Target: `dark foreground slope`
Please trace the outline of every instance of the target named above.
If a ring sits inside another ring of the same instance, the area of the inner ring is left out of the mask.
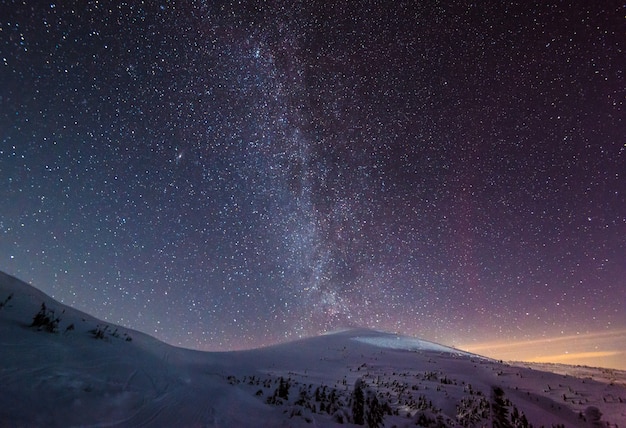
[[[369,330],[350,330],[257,350],[225,353],[205,353],[172,347],[140,333],[108,324],[61,304],[21,281],[0,272],[0,426],[239,426],[338,426],[342,424],[369,426],[491,426],[494,422],[504,426],[592,426],[602,412],[602,426],[626,426],[626,375],[622,372],[586,368],[585,378],[508,365],[425,341]]]

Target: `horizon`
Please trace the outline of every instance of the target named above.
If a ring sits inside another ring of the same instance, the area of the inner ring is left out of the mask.
[[[451,344],[434,341],[420,335],[403,332],[391,331],[356,325],[346,325],[332,330],[320,332],[316,334],[248,347],[215,350],[209,348],[205,349],[191,348],[163,341],[169,345],[202,352],[213,353],[218,353],[244,351],[259,349],[276,345],[287,344],[298,340],[361,330],[408,337],[423,340],[480,356],[511,363],[537,363],[560,364],[571,366],[582,366],[626,371],[626,331],[614,333],[599,334],[603,339],[603,344],[610,351],[580,352],[570,352],[563,349],[571,349],[572,338],[578,341],[591,341],[597,349],[597,334],[577,335],[573,337],[544,338],[520,342],[491,342],[468,344]],[[71,308],[85,313],[96,318],[92,313],[67,305]],[[38,290],[44,292],[33,286],[12,275],[4,273]],[[125,325],[121,326],[138,332],[132,325]],[[158,340],[159,338],[147,332],[141,332]],[[54,300],[53,296],[47,296]],[[584,344],[578,346],[584,348]]]

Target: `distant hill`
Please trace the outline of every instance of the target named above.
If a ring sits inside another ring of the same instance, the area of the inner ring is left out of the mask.
[[[542,365],[543,372],[529,365],[510,365],[419,339],[364,329],[352,329],[255,350],[220,353],[200,352],[173,347],[144,334],[104,322],[62,304],[16,278],[0,272],[0,427],[135,426],[217,427],[380,426],[481,427],[626,426],[626,373],[614,370]]]

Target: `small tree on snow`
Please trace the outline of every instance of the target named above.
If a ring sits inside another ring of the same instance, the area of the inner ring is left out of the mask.
[[[360,377],[355,383],[353,394],[352,415],[353,419],[353,423],[357,425],[364,425],[365,422],[364,417],[364,410],[365,400],[363,388],[363,382]]]

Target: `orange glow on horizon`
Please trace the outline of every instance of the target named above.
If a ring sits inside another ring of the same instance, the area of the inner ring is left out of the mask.
[[[614,332],[597,332],[564,336],[549,337],[522,341],[498,341],[459,345],[459,349],[497,359],[512,361],[524,361],[542,363],[556,363],[602,367],[615,369],[626,370],[626,330]]]

